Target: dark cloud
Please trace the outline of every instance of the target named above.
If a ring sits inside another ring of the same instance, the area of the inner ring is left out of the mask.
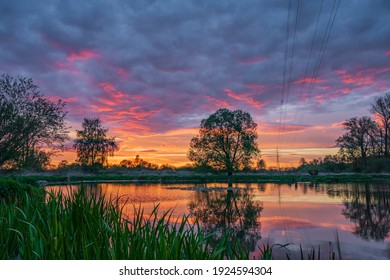
[[[388,1],[342,1],[328,43],[324,39],[334,2],[325,0],[319,17],[320,1],[302,1],[297,22],[298,1],[292,1],[287,60],[285,56],[288,1],[178,1],[23,1],[12,1],[0,1],[0,50],[1,72],[32,77],[46,94],[67,99],[74,97],[69,103],[69,119],[79,123],[84,116],[100,116],[112,127],[132,130],[136,133],[158,133],[188,127],[196,127],[202,119],[220,107],[240,108],[248,111],[259,120],[271,123],[277,122],[283,92],[286,115],[293,116],[285,119],[289,128],[299,127],[301,112],[305,111],[306,116],[332,112],[342,119],[348,118],[349,108],[338,104],[338,112],[331,108],[339,100],[357,100],[368,94],[376,94],[390,87],[389,49],[390,19]],[[321,61],[316,83],[310,89],[310,77],[317,77],[312,72]],[[327,43],[322,59],[320,49]],[[312,48],[313,37],[316,30],[316,37]]]

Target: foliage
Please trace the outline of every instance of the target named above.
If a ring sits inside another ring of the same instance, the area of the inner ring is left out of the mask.
[[[137,154],[134,160],[122,160],[119,164],[120,167],[128,169],[135,169],[139,170],[144,169],[152,170],[156,170],[160,167],[157,164],[151,163],[144,160],[138,155]]]
[[[238,243],[234,241],[234,236],[228,233],[218,244],[212,244],[212,236],[204,234],[197,223],[191,224],[185,215],[181,221],[173,219],[172,212],[158,213],[158,206],[149,216],[144,214],[142,210],[136,211],[133,218],[129,219],[123,214],[118,200],[112,200],[81,191],[77,193],[73,192],[67,197],[61,194],[50,193],[45,204],[27,196],[23,203],[0,204],[0,259],[12,260],[17,259],[63,260],[74,259],[85,260],[100,259],[105,260],[128,259],[147,260],[162,259],[248,259],[248,254],[242,251]]]
[[[23,197],[26,193],[30,195],[31,196],[42,194],[42,190],[35,186],[24,182],[21,182],[11,178],[0,178],[0,203],[6,201],[4,202],[14,201],[19,199]]]
[[[261,171],[265,171],[266,169],[266,163],[264,159],[260,159],[257,163],[257,170]]]
[[[0,82],[0,167],[23,168],[32,168],[40,170],[47,166],[54,151],[64,150],[64,142],[68,139],[65,123],[66,112],[64,112],[65,103],[60,100],[53,102],[40,93],[37,86],[32,79],[28,79],[24,77],[15,78],[8,75],[2,75]]]
[[[336,154],[338,155],[325,155],[324,158],[314,158],[314,159],[310,161],[306,161],[305,157],[300,159],[300,164],[297,170],[303,172],[307,172],[310,170],[317,170],[321,172],[332,173],[336,173],[348,171],[349,166],[347,161],[345,157],[340,154]]]
[[[102,127],[100,118],[90,119],[85,118],[82,124],[82,130],[77,130],[77,138],[74,142],[74,147],[77,153],[77,160],[82,166],[87,167],[91,169],[98,168],[107,165],[107,160],[108,156],[113,156],[116,149],[117,151],[117,145],[114,137],[108,137],[107,135],[108,129]]]
[[[238,110],[232,111],[224,108],[218,110],[207,118],[201,121],[199,135],[191,139],[190,148],[188,154],[188,158],[199,166],[206,165],[210,166],[218,170],[225,170],[230,175],[235,171],[251,165],[253,159],[256,159],[260,152],[256,141],[258,137],[257,134],[257,125],[252,119],[249,113]]]

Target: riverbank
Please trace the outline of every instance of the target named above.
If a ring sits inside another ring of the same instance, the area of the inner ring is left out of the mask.
[[[366,182],[390,182],[390,174],[382,174],[336,173],[320,174],[317,176],[312,176],[302,173],[238,173],[228,176],[225,174],[201,173],[177,171],[135,171],[124,173],[111,173],[105,172],[100,174],[80,173],[58,174],[53,172],[37,173],[32,173],[5,175],[5,177],[10,177],[24,183],[44,185],[73,184],[103,182],[121,182],[144,183],[194,183],[198,184],[214,182],[251,183],[283,183],[292,184],[300,182],[329,183]]]

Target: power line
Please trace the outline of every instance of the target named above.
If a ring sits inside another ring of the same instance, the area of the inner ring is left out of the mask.
[[[284,57],[283,79],[282,90],[282,95],[280,105],[280,109],[279,128],[277,142],[276,150],[277,154],[277,167],[279,170],[280,166],[279,149],[279,145],[281,141],[282,127],[282,120],[284,115],[283,111],[284,107],[284,100],[286,85],[286,79],[288,50],[289,45],[290,29],[290,22],[292,6],[292,0],[289,0],[288,9],[287,21],[286,26],[286,35]]]
[[[297,122],[298,112],[301,112],[300,107],[301,103],[303,100],[304,87],[306,84],[306,80],[308,77],[309,67],[314,47],[316,38],[317,36],[317,32],[322,11],[323,7],[323,4],[324,0],[322,0],[320,5],[319,12],[318,14],[316,23],[313,37],[310,50],[308,59],[306,65],[305,72],[302,83],[300,94],[298,100],[297,108],[294,115],[294,119],[293,123]],[[291,142],[294,142],[296,134],[296,132],[294,132],[292,137]]]
[[[280,163],[279,146],[282,141],[283,143],[283,137],[285,130],[285,126],[287,113],[287,109],[285,104],[288,104],[289,97],[291,85],[291,81],[292,73],[294,65],[294,57],[296,48],[297,36],[299,28],[300,19],[301,13],[301,0],[298,0],[298,4],[297,4],[295,21],[293,37],[291,54],[289,66],[288,80],[286,82],[286,76],[289,50],[290,32],[291,13],[292,7],[292,1],[290,0],[288,8],[288,15],[286,31],[285,59],[284,60],[283,83],[282,94],[280,115],[279,128],[277,147],[277,167],[280,168]]]
[[[301,0],[298,1],[296,16],[294,33],[293,40],[291,55],[289,71],[288,83],[287,84],[286,104],[288,104],[290,90],[291,88],[291,80],[292,72],[294,64],[294,58],[296,46],[296,41],[299,25],[301,10]],[[287,116],[287,110],[285,110],[284,112],[283,121],[282,134],[282,138],[283,140],[283,135],[285,128],[286,114]]]
[[[325,50],[327,46],[334,24],[341,1],[342,0],[335,0],[332,7],[324,34],[319,54],[317,58],[308,88],[308,91],[306,101],[302,110],[300,110],[301,113],[299,117],[298,126],[299,127],[302,125],[304,117],[309,105],[310,101],[318,75],[321,66],[323,61]],[[312,43],[312,49],[314,42],[314,37]],[[303,89],[300,94],[303,96]],[[317,19],[317,24],[319,21],[319,16]],[[295,136],[294,138],[292,142],[295,142]],[[293,134],[296,136],[296,133]],[[322,10],[322,5],[321,8]]]
[[[301,116],[299,121],[299,125],[301,125],[303,121],[304,116],[307,110],[313,90],[314,90],[314,86],[318,77],[318,74],[323,61],[325,50],[329,41],[330,35],[332,31],[335,20],[341,1],[342,0],[335,0],[332,9],[327,25],[321,47],[320,53],[317,59],[312,78],[311,79],[308,92],[308,97],[307,97],[305,105],[302,111]],[[337,6],[336,4],[337,1]]]

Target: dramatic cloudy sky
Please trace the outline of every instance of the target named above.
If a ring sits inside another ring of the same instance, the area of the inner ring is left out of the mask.
[[[369,114],[369,105],[374,98],[390,90],[390,0],[357,1],[352,0],[300,1],[275,0],[205,1],[200,0],[128,1],[40,1],[0,0],[0,73],[30,77],[38,84],[42,93],[53,100],[61,98],[67,102],[68,120],[73,138],[84,117],[100,117],[112,136],[116,136],[121,148],[111,162],[133,157],[137,154],[152,161],[181,164],[187,162],[186,153],[190,139],[196,135],[201,120],[222,107],[247,111],[258,124],[260,149],[269,166],[275,164],[275,147],[281,148],[281,166],[297,163],[299,158],[336,152],[334,140],[342,133],[341,122],[347,118]],[[72,161],[75,153],[68,151],[59,160],[66,158]]]

